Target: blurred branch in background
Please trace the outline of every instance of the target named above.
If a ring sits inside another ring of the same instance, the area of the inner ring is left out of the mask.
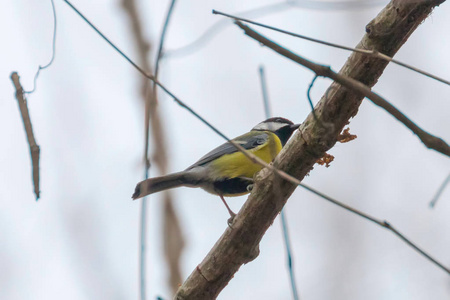
[[[327,77],[344,86],[352,90],[360,93],[369,99],[377,106],[381,107],[416,134],[423,143],[426,146],[450,157],[450,147],[445,141],[440,138],[430,134],[422,129],[386,100],[370,90],[372,89],[365,85],[361,82],[343,74],[334,72],[329,66],[321,65],[312,62],[282,47],[253,30],[239,21],[235,22],[240,28],[244,30],[245,34],[280,54],[290,59],[311,70],[318,76]],[[369,37],[372,33],[368,33]]]
[[[40,196],[40,190],[39,186],[40,182],[39,163],[40,157],[40,148],[37,144],[34,135],[31,121],[27,105],[27,101],[24,95],[24,91],[20,83],[20,79],[17,72],[13,72],[10,77],[15,87],[16,91],[15,95],[18,103],[22,118],[27,137],[28,142],[30,150],[32,166],[32,177],[34,186],[34,190],[36,197],[36,202]]]
[[[241,18],[236,16],[213,10],[213,14],[223,15],[223,16],[251,24],[268,29],[285,34],[306,40],[320,44],[340,49],[364,54],[379,58],[406,68],[413,71],[436,80],[448,85],[450,85],[450,81],[444,79],[430,73],[417,68],[394,59],[384,54],[374,50],[361,49],[348,47],[309,37],[270,26],[247,19]],[[370,27],[366,27],[366,31],[370,31]]]
[[[179,220],[176,214],[171,197],[170,191],[164,191],[164,218],[163,229],[165,258],[169,266],[169,284],[173,294],[175,294],[183,280],[181,275],[180,264],[181,255],[185,244],[184,236],[183,236]],[[158,96],[158,90],[155,82],[153,82],[153,95],[148,98],[153,99],[153,103],[146,103],[150,105],[147,109],[150,114],[150,120],[152,121],[153,139],[155,145],[153,158],[159,169],[161,174],[168,174],[166,143],[160,120],[160,116],[157,112]],[[160,37],[155,66],[154,76],[157,80],[159,73],[161,60],[165,38],[176,0],[172,0],[168,9]]]
[[[141,89],[142,97],[145,103],[145,148],[144,155],[146,170],[151,166],[148,157],[149,147],[149,134],[151,126],[154,149],[153,159],[161,174],[166,174],[168,171],[168,163],[165,136],[163,132],[161,119],[157,107],[157,94],[156,87],[148,82],[147,78],[142,78]],[[167,190],[164,194],[163,216],[163,231],[165,255],[170,270],[169,277],[169,284],[174,294],[182,280],[180,268],[180,259],[184,244],[184,238],[181,230],[179,221],[173,206],[171,193]],[[123,0],[122,4],[130,19],[135,42],[136,42],[139,54],[139,63],[148,73],[152,68],[149,58],[151,46],[145,39],[139,17],[136,1],[132,0]],[[167,16],[160,43],[155,68],[155,78],[157,77],[159,66],[159,59],[163,44],[165,32],[170,16],[174,2],[173,0]],[[141,253],[141,299],[145,299],[145,254]],[[141,222],[145,222],[146,207],[145,203],[146,199],[143,199],[141,210],[144,217],[141,216]],[[145,249],[145,229],[141,231],[141,244],[143,244]],[[146,225],[141,223],[141,227]]]
[[[344,10],[357,10],[369,8],[379,6],[385,5],[386,1],[384,0],[347,0],[341,1],[319,0],[287,0],[290,4],[296,7],[327,11]]]
[[[291,246],[289,232],[287,222],[287,218],[284,207],[281,211],[281,222],[283,235],[285,246],[287,262],[287,266],[290,279],[290,283],[292,294],[294,300],[299,300],[298,290],[296,282],[294,269],[293,262],[293,254]],[[269,96],[267,88],[267,83],[265,73],[265,69],[262,64],[259,68],[259,74],[261,85],[264,107],[265,115],[266,119],[272,118],[272,112],[270,106]]]
[[[232,24],[229,20],[223,19],[218,21],[211,26],[198,38],[192,42],[184,46],[178,48],[165,50],[163,54],[163,58],[181,57],[189,55],[194,53],[199,50],[203,47],[209,42],[228,25]],[[237,15],[252,17],[260,17],[286,10],[292,7],[289,1],[282,1],[278,3],[263,6],[253,9],[242,12],[237,13]]]
[[[434,208],[438,200],[442,194],[444,190],[450,181],[450,174],[448,174],[448,175],[444,181],[441,185],[433,198],[430,202],[429,204],[430,208]]]
[[[259,253],[259,242],[297,186],[280,178],[277,173],[266,167],[258,174],[251,194],[233,221],[232,227],[227,229],[205,258],[193,271],[177,292],[176,299],[215,299],[221,291],[229,282],[242,265],[255,259]],[[318,159],[334,146],[342,129],[356,113],[364,98],[360,90],[354,91],[333,81],[329,94],[322,97],[315,109],[319,123],[310,113],[299,130],[275,159],[273,166],[301,180],[306,176]],[[388,4],[371,23],[375,31],[384,35],[365,34],[357,47],[364,45],[392,56],[396,53],[414,31],[442,1],[411,2],[394,0]],[[371,87],[377,82],[388,63],[382,60],[357,53],[352,53],[339,73]],[[395,230],[386,222],[382,222],[386,228],[397,234]],[[333,124],[324,129],[323,124]],[[274,190],[279,184],[281,189]],[[449,270],[441,265],[448,274]]]
[[[301,0],[299,1],[286,0],[276,3],[267,5],[241,12],[235,13],[235,15],[257,18],[266,16],[287,10],[293,8],[304,8],[318,10],[358,10],[382,5],[386,2],[383,0],[375,0],[363,1],[359,0],[353,1],[309,1]],[[163,53],[163,58],[182,57],[192,54],[201,49],[205,46],[227,26],[233,23],[224,19],[218,21],[205,30],[201,36],[189,44],[173,49],[169,49]]]

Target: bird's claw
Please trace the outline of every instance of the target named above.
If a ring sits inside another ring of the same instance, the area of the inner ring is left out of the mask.
[[[228,226],[232,229],[234,228],[231,226],[235,218],[236,214],[234,213],[231,214],[230,212],[231,217],[230,215],[230,217],[227,221]]]

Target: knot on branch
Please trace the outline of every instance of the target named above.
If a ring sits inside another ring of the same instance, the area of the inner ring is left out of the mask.
[[[306,126],[300,130],[300,135],[305,145],[304,150],[306,152],[312,157],[317,160],[323,157],[327,150],[331,148],[336,142],[334,130],[330,130],[329,128],[323,126],[324,122],[318,122],[314,120],[310,120],[310,121],[303,123]]]
[[[400,10],[390,3],[384,9],[384,13],[385,14],[381,13],[375,18],[366,25],[366,31],[368,39],[377,39],[382,38],[392,33],[394,27],[395,29],[395,24],[398,20],[398,15]]]

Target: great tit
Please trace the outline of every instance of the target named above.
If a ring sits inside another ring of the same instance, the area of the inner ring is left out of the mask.
[[[199,187],[210,193],[220,196],[232,217],[235,215],[230,209],[223,197],[226,196],[232,197],[246,194],[250,192],[253,182],[253,178],[256,173],[262,169],[262,166],[252,161],[239,151],[232,144],[227,142],[211,151],[201,158],[195,163],[183,171],[163,176],[151,178],[138,183],[132,196],[133,199],[138,199],[147,195],[169,189],[183,186],[192,188]],[[253,127],[251,131],[235,138],[232,140],[254,155],[258,157],[267,163],[270,163],[280,151],[295,130],[299,128],[300,124],[296,124],[284,118],[276,117],[266,120]]]

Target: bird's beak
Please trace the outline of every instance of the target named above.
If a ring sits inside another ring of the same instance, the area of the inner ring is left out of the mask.
[[[299,128],[301,124],[293,124],[291,125],[290,126],[290,127],[292,130],[293,131]]]

